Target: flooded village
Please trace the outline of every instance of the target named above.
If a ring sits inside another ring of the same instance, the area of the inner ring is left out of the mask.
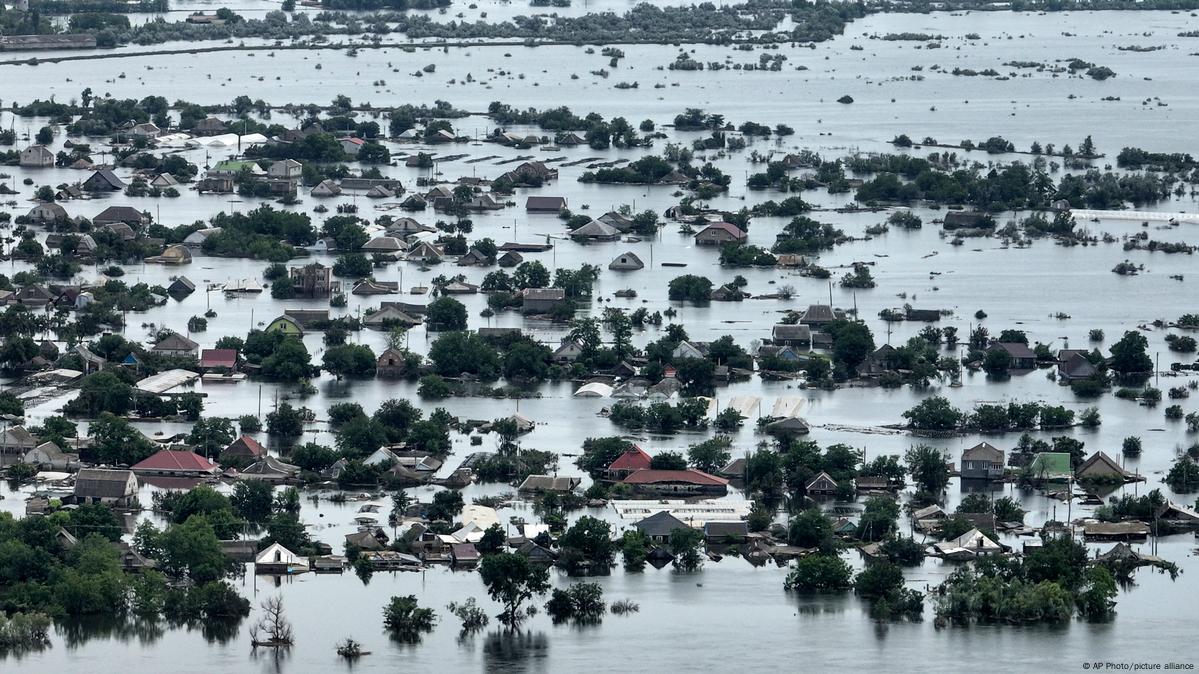
[[[681,669],[707,671],[735,666],[924,669],[931,662],[977,660],[1019,671],[1109,662],[1192,668],[1188,638],[1199,519],[1199,308],[1191,302],[1199,163],[1184,131],[1199,112],[1194,89],[1199,3],[1094,3],[1078,5],[752,3],[717,7],[598,2],[153,2],[27,1],[0,10],[0,670],[212,671]]]

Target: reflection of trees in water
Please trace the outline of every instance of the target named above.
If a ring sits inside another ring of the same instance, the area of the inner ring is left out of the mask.
[[[544,659],[548,654],[549,641],[545,633],[519,630],[500,629],[486,634],[483,646],[485,665],[484,670],[490,672],[506,671],[510,669],[523,671],[529,660]]]
[[[209,643],[224,645],[237,637],[243,618],[239,616],[234,618],[187,621],[164,620],[134,616],[87,616],[67,619],[57,622],[57,633],[68,648],[80,647],[95,639],[106,639],[127,642],[136,639],[140,644],[151,645],[158,641],[168,629],[198,630]]]
[[[127,642],[136,639],[140,644],[147,645],[155,643],[165,632],[162,621],[154,619],[130,618],[119,616],[109,616],[97,615],[91,616],[69,618],[58,622],[56,631],[68,648],[76,648],[96,639],[107,639]]]
[[[281,647],[263,648],[251,648],[251,659],[263,662],[264,670],[271,671],[278,673],[283,671],[283,666],[289,658],[291,650],[289,646],[279,646]]]

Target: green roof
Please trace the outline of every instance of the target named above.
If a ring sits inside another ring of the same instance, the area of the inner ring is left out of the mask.
[[[1068,478],[1072,473],[1070,453],[1052,452],[1037,454],[1029,465],[1028,470],[1034,477],[1055,478]]]
[[[250,160],[224,160],[219,162],[215,165],[213,170],[231,172],[239,172],[243,169],[256,167],[258,162]]]

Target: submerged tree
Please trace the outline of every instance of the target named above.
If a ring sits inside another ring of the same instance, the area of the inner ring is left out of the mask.
[[[259,621],[251,629],[250,633],[252,646],[256,648],[259,646],[276,648],[289,646],[294,643],[293,628],[284,611],[282,596],[277,595],[268,598],[262,603],[261,607],[263,614]]]
[[[505,606],[498,619],[510,627],[515,627],[523,617],[520,610],[523,603],[535,596],[544,594],[549,588],[549,578],[548,569],[533,564],[523,555],[512,553],[500,553],[485,557],[480,566],[480,574],[490,596]]]

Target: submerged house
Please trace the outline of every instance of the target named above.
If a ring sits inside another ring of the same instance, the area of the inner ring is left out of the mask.
[[[983,442],[963,451],[961,458],[961,477],[965,479],[983,479],[990,480],[1002,478],[1004,473],[1004,452],[988,443]]]
[[[308,560],[297,555],[278,543],[274,543],[259,553],[255,560],[255,572],[266,574],[285,574],[302,573],[309,570]]]
[[[715,495],[722,496],[727,493],[728,480],[695,469],[673,470],[659,470],[651,468],[635,471],[622,480],[622,483],[628,485],[638,494],[655,496],[672,495],[678,496],[701,495]]]
[[[639,521],[634,525],[635,529],[645,535],[652,543],[664,543],[668,542],[673,531],[690,529],[689,525],[680,520],[668,511],[662,510]]]
[[[205,477],[220,474],[220,468],[215,463],[191,451],[162,450],[132,466],[131,470],[136,474],[143,475],[181,477]]]
[[[1067,481],[1072,474],[1070,454],[1062,452],[1043,452],[1037,454],[1026,469],[1031,479],[1043,481]]]
[[[73,496],[76,503],[102,503],[117,506],[129,506],[136,497],[139,485],[136,475],[130,470],[119,470],[96,468],[83,468],[76,476]]]

